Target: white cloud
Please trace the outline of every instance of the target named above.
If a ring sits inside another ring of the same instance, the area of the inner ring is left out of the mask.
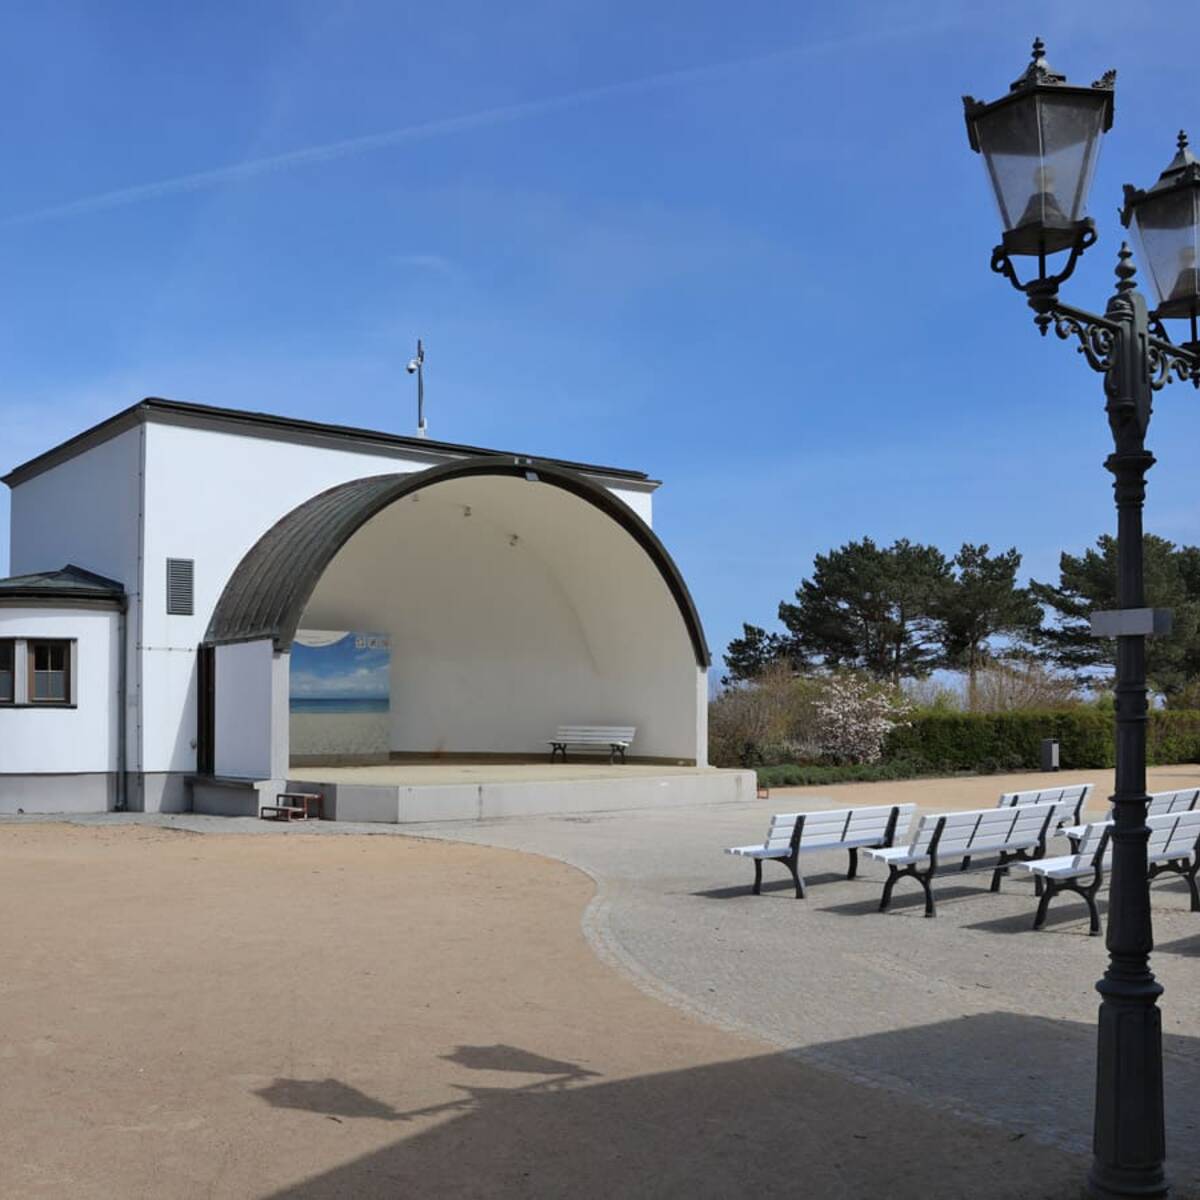
[[[385,697],[389,694],[390,674],[387,663],[370,668],[361,668],[348,674],[331,677],[323,677],[310,672],[299,671],[291,673],[290,692],[293,697],[330,698]]]

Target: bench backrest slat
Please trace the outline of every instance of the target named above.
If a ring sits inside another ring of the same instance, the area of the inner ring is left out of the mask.
[[[1044,836],[1048,823],[1060,808],[1062,801],[940,814],[926,814],[922,818],[910,847],[910,854],[925,855],[930,849],[934,834],[940,826],[937,848],[939,856],[951,857],[974,853],[982,854],[1003,849],[1035,846]]]
[[[801,848],[815,848],[826,845],[836,848],[848,840],[856,841],[873,838],[883,842],[891,824],[894,810],[896,814],[893,836],[904,838],[916,806],[904,805],[809,811],[802,813],[775,814],[772,818],[765,845],[768,849],[785,849],[790,845],[797,819],[803,817]]]
[[[1149,857],[1167,858],[1171,857],[1190,858],[1200,838],[1200,811],[1186,811],[1148,818],[1147,825],[1150,831],[1147,853]]]
[[[1078,822],[1094,785],[1089,783],[1007,793],[1001,794],[996,807],[1016,807],[1056,801],[1061,804],[1060,813],[1055,816],[1055,824],[1065,822],[1073,824]]]
[[[553,736],[559,742],[577,742],[584,739],[594,738],[619,740],[617,742],[631,742],[637,730],[637,725],[559,725]]]
[[[1190,811],[1195,807],[1197,796],[1200,792],[1196,789],[1183,789],[1183,790],[1155,793],[1150,794],[1147,809],[1147,817],[1155,817],[1180,812]]]

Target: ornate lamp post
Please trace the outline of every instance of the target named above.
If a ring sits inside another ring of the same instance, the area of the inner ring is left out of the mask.
[[[983,155],[1004,226],[1002,241],[993,251],[991,266],[1025,295],[1043,336],[1052,325],[1060,339],[1074,338],[1089,365],[1104,376],[1106,410],[1115,448],[1104,464],[1113,475],[1118,519],[1118,611],[1093,614],[1092,633],[1116,638],[1116,764],[1107,947],[1111,961],[1101,980],[1093,1160],[1087,1183],[1092,1197],[1166,1197],[1160,986],[1149,968],[1152,934],[1147,858],[1145,755],[1147,712],[1145,636],[1170,631],[1170,613],[1145,608],[1142,527],[1145,475],[1156,459],[1144,448],[1153,393],[1177,377],[1200,387],[1200,344],[1196,329],[1200,302],[1200,166],[1181,133],[1178,154],[1154,186],[1142,192],[1127,185],[1121,223],[1135,226],[1160,302],[1152,314],[1135,286],[1131,251],[1123,243],[1118,257],[1116,289],[1102,316],[1060,302],[1057,293],[1097,234],[1085,208],[1101,136],[1112,124],[1115,71],[1088,87],[1071,86],[1048,65],[1041,40],[1034,41],[1033,61],[1004,97],[990,104],[963,97],[971,147]],[[1162,321],[1169,318],[1190,319],[1190,339],[1179,346],[1170,341]],[[1037,275],[1022,283],[1016,260],[1036,260]],[[1058,272],[1050,272],[1049,259],[1066,254]]]

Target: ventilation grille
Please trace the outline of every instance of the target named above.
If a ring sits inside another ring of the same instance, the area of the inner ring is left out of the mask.
[[[168,558],[166,562],[167,572],[167,613],[174,615],[194,615],[194,560]]]

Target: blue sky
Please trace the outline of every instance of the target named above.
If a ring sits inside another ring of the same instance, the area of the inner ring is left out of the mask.
[[[411,432],[415,403],[403,366],[418,334],[425,338],[431,436],[646,469],[663,480],[655,523],[691,582],[717,658],[744,618],[766,624],[821,551],[855,537],[913,538],[953,551],[964,539],[1020,548],[1033,575],[1051,577],[1062,549],[1078,550],[1113,525],[1101,386],[1068,344],[1039,339],[1019,298],[987,266],[998,223],[962,122],[960,93],[995,98],[1024,67],[1033,35],[1045,37],[1051,64],[1081,83],[1117,67],[1116,123],[1104,144],[1091,202],[1102,235],[1065,293],[1073,302],[1102,308],[1121,232],[1115,217],[1123,181],[1149,185],[1170,158],[1179,126],[1200,127],[1200,95],[1191,54],[1200,26],[1195,4],[848,2],[838,5],[584,2],[254,3],[9,6],[0,60],[10,99],[0,110],[5,186],[0,202],[0,420],[3,469],[147,394]],[[1177,540],[1200,542],[1191,458],[1200,432],[1200,395],[1176,385],[1157,399],[1147,529]]]
[[[298,640],[293,644],[290,665],[290,693],[293,698],[312,699],[387,699],[390,689],[389,671],[390,655],[386,638],[374,636],[368,640],[362,635],[347,633],[344,637],[327,645],[309,646]]]

